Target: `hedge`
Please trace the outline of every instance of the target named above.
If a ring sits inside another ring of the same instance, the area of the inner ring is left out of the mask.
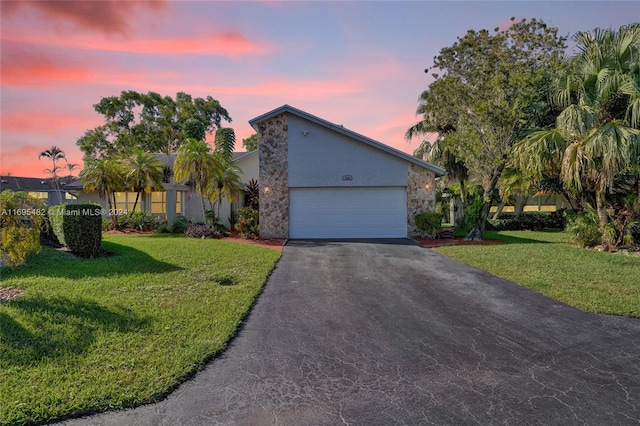
[[[101,254],[102,226],[102,209],[100,205],[96,204],[63,204],[61,205],[51,206],[48,211],[49,219],[54,232],[60,243],[69,248],[71,252],[81,257],[88,258],[96,257]]]

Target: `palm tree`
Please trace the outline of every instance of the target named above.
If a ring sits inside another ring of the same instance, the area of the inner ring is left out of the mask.
[[[234,130],[231,128],[217,128],[215,135],[215,153],[219,154],[226,162],[231,162],[235,146],[235,141],[236,139]]]
[[[612,188],[615,176],[632,168],[637,163],[640,144],[640,23],[621,27],[618,31],[597,29],[590,33],[577,33],[574,37],[580,53],[570,60],[566,72],[558,82],[558,88],[553,100],[565,109],[557,116],[555,128],[533,131],[514,147],[514,156],[519,166],[538,175],[556,166],[566,187],[579,192],[585,187],[595,192],[596,206],[600,226],[604,229],[608,222],[605,195]]]
[[[144,202],[145,194],[151,193],[154,190],[158,190],[162,188],[162,183],[164,176],[164,163],[156,158],[153,154],[147,153],[138,149],[133,152],[126,160],[126,166],[128,170],[126,177],[127,182],[136,193],[136,197],[132,211],[135,211],[141,193]]]
[[[125,174],[124,169],[120,161],[113,159],[106,159],[102,158],[92,160],[86,163],[85,167],[80,174],[80,178],[83,184],[83,189],[88,192],[95,191],[98,193],[101,199],[107,198],[110,215],[114,229],[117,225],[117,219],[115,213],[116,203],[115,192],[121,190],[125,187]]]
[[[211,184],[208,191],[209,197],[217,202],[217,217],[220,217],[220,207],[223,197],[230,201],[237,201],[243,189],[243,183],[241,177],[242,170],[230,162],[228,162],[220,158],[218,161],[220,165],[219,169],[214,170],[214,176],[210,183]]]
[[[204,198],[207,197],[208,191],[215,175],[219,173],[220,164],[212,154],[209,146],[204,141],[200,141],[193,139],[188,139],[180,149],[174,163],[174,177],[177,182],[188,182],[188,184],[202,199],[202,219],[206,221],[206,211]]]
[[[52,169],[45,169],[44,171],[52,175],[52,177],[58,196],[60,205],[62,202],[62,198],[57,175],[57,170],[59,169],[56,163],[61,160],[66,160],[66,156],[63,150],[58,147],[54,145],[49,149],[43,151],[39,153],[38,158],[39,160],[43,157],[49,158],[52,162]]]

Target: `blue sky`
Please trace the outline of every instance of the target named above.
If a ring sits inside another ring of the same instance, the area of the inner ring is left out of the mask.
[[[37,160],[37,153],[55,144],[64,149],[72,163],[83,163],[75,142],[85,131],[103,122],[92,106],[102,97],[117,95],[123,90],[152,91],[173,96],[180,90],[201,97],[212,95],[230,112],[239,142],[253,133],[248,120],[286,103],[409,153],[420,143],[416,140],[409,144],[403,140],[404,131],[419,119],[415,115],[418,96],[432,80],[425,72],[440,49],[452,44],[469,29],[491,29],[508,24],[510,18],[540,18],[566,36],[600,27],[613,28],[640,21],[639,2],[559,2],[418,1],[254,2],[178,1],[43,2],[2,0],[0,42],[1,78],[0,173],[21,176],[45,176],[46,162]]]

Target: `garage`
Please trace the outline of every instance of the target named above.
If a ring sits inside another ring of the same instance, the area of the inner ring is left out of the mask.
[[[290,188],[289,238],[295,238],[407,238],[407,197],[406,187],[351,187],[347,188]]]
[[[415,223],[416,214],[427,211],[435,211],[436,179],[445,174],[445,170],[368,137],[288,105],[284,105],[249,121],[259,135],[258,160],[260,195],[259,221],[261,238],[323,239],[404,238],[421,234]]]

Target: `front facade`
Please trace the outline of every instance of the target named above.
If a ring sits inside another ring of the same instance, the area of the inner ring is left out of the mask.
[[[444,175],[444,170],[383,144],[290,106],[285,105],[249,121],[259,134],[260,232],[263,238],[404,238],[418,233],[413,218],[417,213],[435,210],[435,178]]]
[[[174,223],[178,218],[183,217],[193,222],[205,222],[202,212],[202,198],[194,192],[187,185],[175,183],[172,179],[171,183],[163,183],[162,189],[140,197],[136,203],[136,193],[132,191],[122,192],[115,192],[116,205],[111,207],[118,216],[132,211],[135,204],[135,211],[146,211],[157,217],[164,219],[169,223]],[[257,151],[234,153],[233,163],[242,170],[241,177],[243,183],[247,183],[252,179],[258,179],[258,155]],[[101,205],[106,215],[108,211],[108,201],[100,197],[97,192],[84,192],[81,181],[78,180],[66,187],[77,195],[78,202],[84,203],[93,202]],[[214,209],[224,224],[228,224],[232,209],[238,210],[239,205],[234,206],[224,198],[220,207],[214,205]],[[169,155],[159,154],[159,159],[169,166],[172,166],[175,159],[175,154]],[[206,210],[211,208],[209,201],[205,200]]]

